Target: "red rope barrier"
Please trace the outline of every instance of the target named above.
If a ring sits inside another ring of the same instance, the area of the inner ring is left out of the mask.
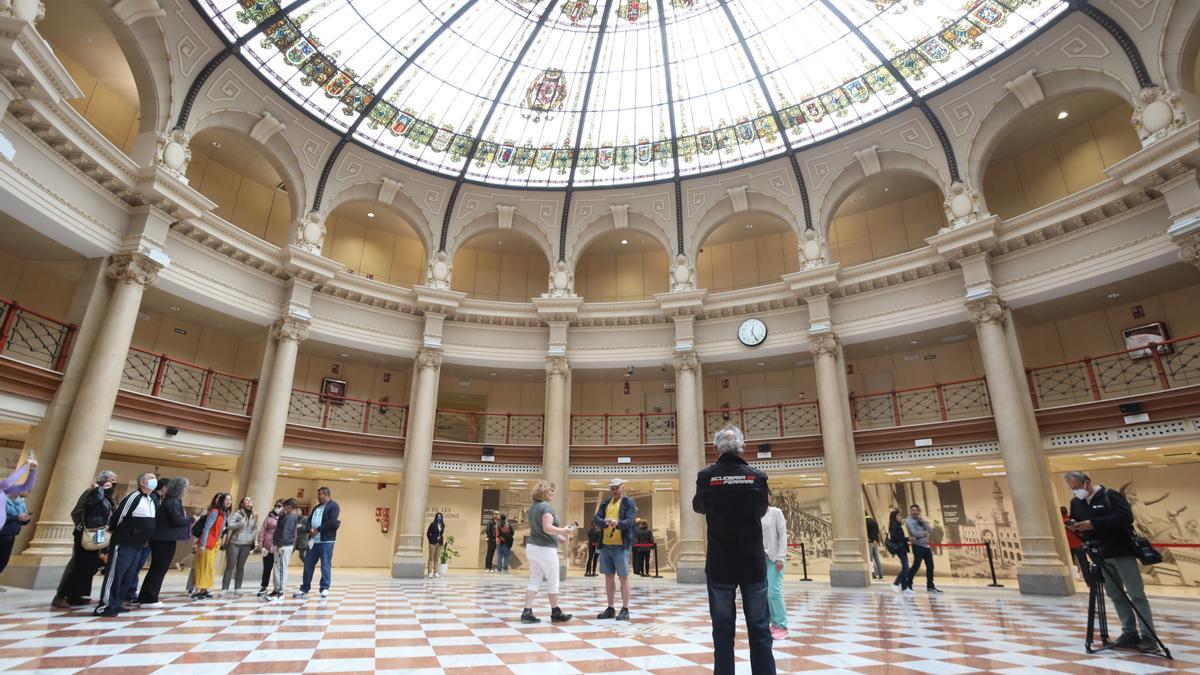
[[[1200,548],[1200,544],[1196,543],[1165,543],[1153,542],[1152,545],[1158,548]]]

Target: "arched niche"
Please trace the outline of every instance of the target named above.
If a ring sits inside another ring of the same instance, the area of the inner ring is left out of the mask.
[[[756,210],[750,210],[728,216],[701,241],[697,251],[696,268],[697,285],[713,293],[750,287],[778,281],[781,275],[799,270],[799,262],[796,233],[790,224],[775,213]]]
[[[938,185],[925,175],[909,171],[893,170],[862,179],[842,200],[831,218],[827,241],[833,261],[850,266],[888,257],[927,246],[925,239],[946,225],[943,203],[944,197]]]
[[[589,302],[607,302],[643,300],[668,290],[669,263],[670,257],[664,240],[639,229],[630,227],[604,231],[590,237],[575,259],[574,282],[575,293]]]
[[[798,237],[804,225],[802,216],[791,209],[789,205],[770,195],[748,190],[746,194],[746,211],[736,212],[732,197],[725,197],[713,203],[701,216],[690,237],[684,239],[688,243],[687,252],[694,258],[698,255],[700,247],[713,231],[730,221],[750,213],[760,213],[770,215],[783,222],[788,223]]]
[[[1089,89],[1066,93],[1053,97],[1017,114],[992,141],[983,157],[982,190],[990,211],[1003,218],[1010,218],[1055,201],[1106,180],[1105,169],[1142,148],[1131,122],[1132,108],[1126,99],[1106,90]]]
[[[396,208],[376,201],[358,200],[341,203],[327,215],[325,221],[327,232],[322,254],[346,266],[347,270],[354,274],[394,285],[410,287],[424,281],[428,246],[421,236],[419,229],[413,227]]]
[[[192,156],[185,171],[190,185],[217,205],[214,213],[253,235],[281,247],[288,247],[291,228],[297,217],[293,209],[295,187],[283,178],[286,170],[281,162],[258,143],[242,133],[223,127],[209,127],[193,135],[190,144]]]
[[[539,296],[547,290],[550,265],[543,243],[515,226],[507,230],[490,229],[468,237],[453,250],[451,288],[478,299],[517,302],[527,302],[533,297]]]

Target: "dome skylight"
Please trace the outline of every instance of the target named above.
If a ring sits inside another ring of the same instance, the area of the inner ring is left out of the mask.
[[[925,95],[975,70],[1067,10],[1066,0],[415,0],[195,0],[229,42],[243,41],[239,54],[291,100],[336,131],[378,151],[433,172],[480,182],[520,186],[592,186],[656,181],[731,168],[830,138],[913,101],[906,87]]]

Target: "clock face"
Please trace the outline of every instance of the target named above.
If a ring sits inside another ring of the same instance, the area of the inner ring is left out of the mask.
[[[767,334],[767,328],[764,322],[755,318],[744,320],[738,330],[738,338],[745,346],[756,346],[765,341]]]

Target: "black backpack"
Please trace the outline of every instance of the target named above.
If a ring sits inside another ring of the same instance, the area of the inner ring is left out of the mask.
[[[192,537],[197,539],[202,536],[205,524],[207,520],[207,513],[204,517],[197,518],[191,529],[191,533]]]

